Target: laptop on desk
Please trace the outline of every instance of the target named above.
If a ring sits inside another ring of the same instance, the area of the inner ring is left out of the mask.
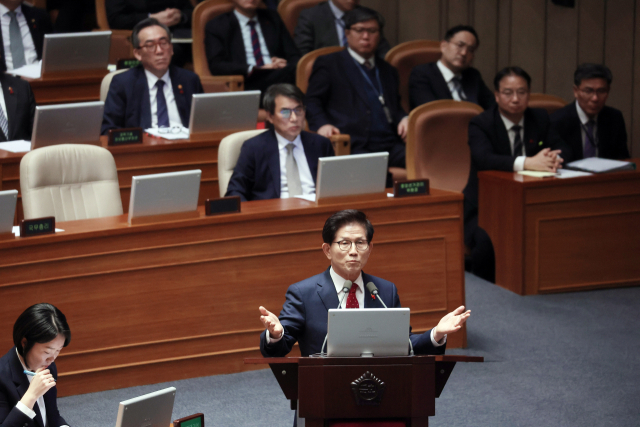
[[[170,387],[165,389],[120,402],[118,412],[116,423],[116,427],[165,427],[170,426],[172,413],[174,405],[176,389],[175,387]]]
[[[329,197],[350,196],[375,193],[384,193],[387,174],[389,153],[385,152],[378,153],[358,154],[319,158],[316,193],[316,200]]]
[[[42,75],[48,73],[65,71],[107,69],[108,64],[112,31],[97,31],[95,32],[69,33],[59,34],[49,34],[45,35],[43,48],[42,63]]]
[[[60,144],[83,144],[100,145],[100,130],[103,118],[104,102],[88,102],[86,103],[60,104],[45,106],[37,106],[36,110],[31,142],[31,149]]]
[[[0,234],[11,233],[13,229],[14,219],[16,208],[18,192],[17,190],[8,190],[6,191],[0,191]]]
[[[194,94],[192,98],[191,113],[189,128],[190,135],[217,132],[222,132],[252,130],[256,128],[259,107],[260,91],[237,92]]]

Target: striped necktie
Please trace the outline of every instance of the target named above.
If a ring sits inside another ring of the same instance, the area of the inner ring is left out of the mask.
[[[9,141],[9,133],[7,116],[5,114],[2,108],[0,108],[0,127],[2,131],[5,141]]]
[[[264,66],[264,62],[261,50],[259,38],[257,33],[256,26],[257,22],[252,20],[247,23],[250,27],[250,33],[252,46],[253,50],[253,54],[255,59],[256,65],[258,67]]]

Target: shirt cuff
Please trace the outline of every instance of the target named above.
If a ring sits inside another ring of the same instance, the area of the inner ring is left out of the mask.
[[[439,347],[446,344],[447,338],[447,337],[446,333],[439,344],[435,339],[434,334],[435,336],[435,329],[434,327],[431,331],[430,335],[431,341],[434,346],[435,347]]]
[[[18,401],[16,405],[16,409],[17,408],[27,416],[31,419],[35,419],[36,413],[25,405],[20,401]]]
[[[527,156],[517,156],[515,160],[513,166],[513,170],[514,172],[523,171],[524,169],[524,164],[526,157]]]
[[[279,338],[275,339],[271,338],[270,335],[269,331],[267,329],[266,334],[266,340],[267,344],[276,343],[280,341],[283,338],[284,332]]]

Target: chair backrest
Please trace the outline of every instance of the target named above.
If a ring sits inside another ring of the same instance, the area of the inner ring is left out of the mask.
[[[205,28],[207,23],[212,19],[224,13],[232,11],[234,6],[231,0],[206,0],[201,3],[194,9],[192,17],[192,48],[194,72],[200,76],[209,76],[211,75],[206,55],[205,42]]]
[[[318,49],[305,54],[299,61],[297,65],[296,78],[296,84],[304,94],[308,87],[308,83],[313,67],[315,61],[317,57],[337,52],[345,48],[338,46],[331,46]]]
[[[20,164],[20,182],[24,215],[25,219],[54,216],[57,222],[82,219],[121,215],[123,211],[116,166],[112,154],[104,148],[92,145],[76,144],[62,144],[33,150],[23,157]]]
[[[409,80],[412,69],[417,65],[438,61],[441,58],[440,41],[428,40],[414,40],[399,44],[388,51],[384,59],[397,69],[399,74],[399,90],[401,97],[401,102],[404,109],[408,112],[410,108],[409,99]]]
[[[304,9],[306,9],[314,6],[326,0],[281,0],[277,9],[279,14],[290,34],[293,36],[300,12]]]
[[[96,17],[98,26],[100,30],[108,30],[110,29],[107,17],[105,2],[105,0],[95,0]]]
[[[114,76],[123,72],[128,71],[128,69],[123,69],[108,73],[103,79],[101,83],[100,94],[100,101],[104,102],[106,99],[109,89],[112,80]]]
[[[563,107],[567,104],[565,100],[557,96],[541,93],[531,93],[530,96],[528,106],[532,108],[541,108],[546,110],[550,114]]]
[[[241,148],[245,141],[265,131],[263,128],[258,130],[254,130],[238,132],[227,136],[221,140],[218,151],[218,173],[220,197],[224,197],[226,193],[229,181],[232,175],[239,156]]]
[[[450,100],[439,100],[424,104],[416,108],[410,113],[406,149],[406,162],[408,179],[419,179],[426,178],[430,180],[430,187],[454,191],[462,191],[467,181],[471,162],[470,151],[468,144],[468,125],[470,120],[483,111],[481,107],[473,103]]]

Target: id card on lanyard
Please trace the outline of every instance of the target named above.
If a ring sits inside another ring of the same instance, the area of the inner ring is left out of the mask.
[[[387,105],[386,105],[382,90],[382,86],[381,81],[379,75],[379,69],[375,66],[376,77],[380,90],[377,89],[373,83],[366,72],[363,70],[361,65],[354,59],[354,61],[367,82],[378,96],[378,99],[381,104],[386,117],[389,124],[393,124],[393,119],[390,111]]]

